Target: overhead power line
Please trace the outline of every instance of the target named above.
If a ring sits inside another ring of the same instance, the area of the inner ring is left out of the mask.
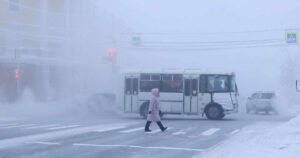
[[[252,33],[277,32],[289,30],[300,30],[300,26],[299,28],[295,28],[281,29],[270,29],[252,30],[234,31],[215,32],[135,32],[119,33],[122,35],[130,35],[134,34],[149,35],[183,35],[211,35],[228,34],[241,34]]]
[[[240,46],[264,45],[271,44],[284,44],[285,40],[277,39],[265,39],[261,40],[243,40],[237,41],[239,40],[231,41],[209,41],[205,42],[201,41],[162,41],[164,42],[156,41],[150,41],[152,42],[146,41],[141,43],[140,46],[137,46],[138,49],[138,47],[157,48],[166,49],[171,48],[208,48],[206,47],[212,48],[219,47]],[[126,41],[117,41],[118,44],[129,44],[132,42]]]
[[[230,44],[249,43],[258,43],[275,42],[282,42],[285,40],[279,39],[263,39],[259,40],[242,40],[224,41],[144,41],[140,43],[145,44],[157,44],[161,45],[174,44],[222,44],[226,43]],[[133,41],[119,41],[117,42],[124,43],[130,43]]]
[[[234,49],[252,48],[267,47],[271,48],[274,47],[285,47],[288,45],[284,44],[265,44],[263,45],[252,45],[240,46],[222,47],[204,47],[192,48],[176,47],[178,48],[170,47],[164,47],[166,48],[160,47],[124,47],[125,49],[136,50],[150,51],[160,53],[163,51],[193,51],[210,51],[217,50]],[[296,47],[299,47],[299,45],[296,45]]]

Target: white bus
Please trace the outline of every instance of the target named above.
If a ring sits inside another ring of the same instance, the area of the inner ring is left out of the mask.
[[[162,70],[158,71],[142,70],[133,70],[124,72],[124,113],[139,113],[141,116],[146,117],[148,113],[149,100],[151,96],[151,89],[155,88],[159,88],[160,94],[161,115],[166,114],[189,114],[206,116],[209,119],[222,119],[226,114],[233,113],[238,111],[238,105],[237,98],[238,94],[235,79],[235,73],[211,73],[192,70]]]

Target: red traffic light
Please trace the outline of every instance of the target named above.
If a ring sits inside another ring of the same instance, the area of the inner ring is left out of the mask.
[[[115,55],[115,50],[112,48],[111,48],[108,50],[109,54],[110,57],[114,57]]]
[[[18,79],[19,77],[19,71],[17,69],[15,72],[15,78]]]

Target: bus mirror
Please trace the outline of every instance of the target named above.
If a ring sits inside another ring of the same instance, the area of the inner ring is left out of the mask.
[[[296,80],[296,91],[299,92],[300,92],[300,80]]]

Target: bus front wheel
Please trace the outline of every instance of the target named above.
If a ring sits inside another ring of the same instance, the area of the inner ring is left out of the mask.
[[[214,103],[212,103],[208,105],[207,106],[205,109],[205,113],[207,118],[211,120],[219,120],[223,118],[225,116],[222,108],[221,105]]]

